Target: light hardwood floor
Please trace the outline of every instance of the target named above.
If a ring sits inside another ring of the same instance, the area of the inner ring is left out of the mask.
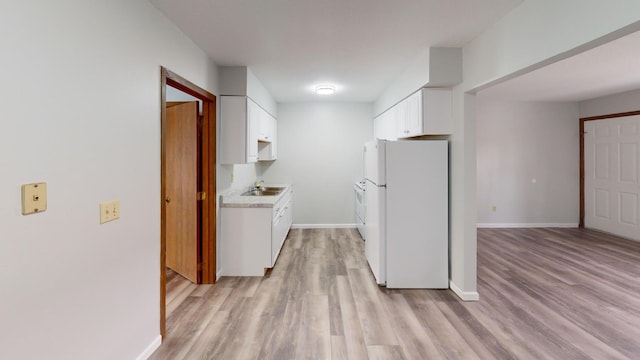
[[[174,273],[167,275],[167,337],[151,359],[500,359],[640,359],[640,244],[592,231],[577,229],[478,229],[478,280],[479,302],[462,302],[449,290],[387,290],[376,285],[366,263],[363,243],[354,229],[291,230],[276,266],[267,278],[224,277],[215,285],[193,285]]]

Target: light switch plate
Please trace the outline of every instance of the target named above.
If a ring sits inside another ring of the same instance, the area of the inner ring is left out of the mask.
[[[100,224],[103,224],[107,222],[115,220],[120,218],[119,200],[115,200],[106,202],[100,204]]]
[[[26,215],[43,212],[47,209],[47,200],[46,183],[42,182],[38,183],[24,184],[22,186],[22,214]]]

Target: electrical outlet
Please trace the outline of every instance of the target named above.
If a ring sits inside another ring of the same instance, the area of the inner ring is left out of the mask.
[[[103,224],[107,222],[115,220],[120,218],[119,200],[112,200],[114,201],[105,202],[100,204],[100,224]]]

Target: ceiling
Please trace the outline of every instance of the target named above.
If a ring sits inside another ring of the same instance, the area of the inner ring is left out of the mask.
[[[322,98],[334,101],[375,101],[386,87],[425,49],[432,46],[460,48],[523,1],[521,0],[202,0],[149,0],[157,7],[201,48],[220,66],[248,66],[269,91],[277,102],[294,102],[317,101],[321,98],[313,92],[314,86],[320,83],[336,84],[336,94]]]
[[[640,88],[640,32],[636,32],[582,53],[496,85],[479,92],[478,95],[481,99],[496,100],[531,101],[581,101]]]

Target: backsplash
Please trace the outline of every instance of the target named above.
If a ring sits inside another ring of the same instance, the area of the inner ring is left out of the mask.
[[[242,188],[247,187],[253,184],[257,179],[257,168],[256,164],[234,164],[233,178],[231,186],[234,189]]]

